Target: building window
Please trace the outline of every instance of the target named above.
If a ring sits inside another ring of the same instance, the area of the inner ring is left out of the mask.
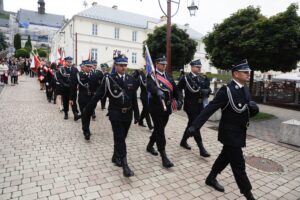
[[[98,35],[98,31],[97,24],[92,24],[92,35]]]
[[[96,60],[97,62],[98,54],[97,49],[91,49],[91,58],[92,60]]]
[[[119,39],[119,33],[120,29],[119,28],[115,28],[114,37],[115,39]]]
[[[132,64],[136,64],[137,62],[137,53],[132,53]]]
[[[137,31],[133,31],[132,34],[132,41],[135,42],[137,41]]]

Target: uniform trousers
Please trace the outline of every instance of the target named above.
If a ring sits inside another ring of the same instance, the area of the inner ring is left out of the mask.
[[[141,99],[143,108],[140,116],[139,122],[143,122],[144,117],[146,120],[147,125],[148,127],[152,127],[151,119],[150,117],[148,104],[147,99]]]
[[[64,112],[67,114],[69,110],[69,106],[70,94],[70,89],[68,88],[66,89],[65,87],[63,90],[62,96],[63,102]],[[76,103],[77,98],[75,98],[75,99],[72,106],[71,105],[72,109],[74,115],[75,113],[78,114],[79,112],[77,106],[77,101]]]
[[[165,112],[164,113],[160,113],[150,112],[154,126],[154,129],[151,136],[150,137],[150,144],[152,145],[156,142],[157,147],[158,151],[162,151],[165,150],[166,143],[165,134],[165,128],[168,122],[169,118],[169,113]]]
[[[111,120],[110,119],[113,132],[114,146],[114,153],[115,153],[117,157],[123,158],[126,157],[127,153],[126,146],[126,142],[125,142],[131,123],[131,121],[113,121]]]
[[[220,154],[216,160],[212,168],[212,173],[213,173],[217,174],[222,172],[229,163],[231,167],[233,172],[234,177],[239,188],[241,193],[244,194],[252,189],[252,187],[245,170],[245,161],[243,156],[243,152],[241,147],[236,147],[225,145],[224,145],[222,150]]]
[[[186,111],[188,118],[188,123],[184,134],[188,136],[186,136],[187,138],[191,136],[189,135],[187,135],[187,129],[191,126],[193,122],[197,117],[199,114],[199,112]],[[198,145],[198,142],[202,142],[202,138],[201,135],[200,130],[196,133],[198,134],[193,135],[194,139]]]
[[[92,96],[85,96],[83,97],[79,94],[78,102],[80,110],[80,111],[82,114],[85,107],[88,103],[91,100]],[[82,124],[82,130],[85,132],[90,132],[89,126],[90,127],[91,116],[89,115],[87,116],[82,116],[81,120]]]
[[[45,84],[46,88],[46,96],[49,101],[51,101],[53,93],[53,89],[51,85],[50,86],[50,82],[46,82]]]

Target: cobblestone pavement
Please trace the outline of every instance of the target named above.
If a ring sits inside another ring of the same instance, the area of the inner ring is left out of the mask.
[[[96,112],[97,116],[96,122],[91,123],[92,136],[90,143],[84,140],[81,130],[80,122],[74,122],[72,118],[63,121],[63,114],[59,113],[57,105],[49,104],[46,100],[44,92],[40,91],[37,81],[28,77],[21,77],[20,84],[14,87],[10,86],[5,87],[0,96],[0,196],[0,200],[13,199],[25,200],[40,199],[47,199],[51,200],[66,199],[174,199],[228,200],[245,199],[240,195],[229,165],[217,179],[225,186],[225,193],[218,192],[205,185],[204,181],[213,163],[220,151],[221,145],[217,140],[217,132],[203,127],[202,132],[205,145],[212,155],[209,159],[200,158],[195,142],[189,138],[189,142],[193,147],[190,152],[179,147],[179,142],[187,122],[185,117],[175,114],[171,116],[167,129],[167,153],[176,166],[168,170],[161,167],[161,158],[149,155],[145,150],[150,132],[146,129],[132,124],[127,141],[129,165],[135,173],[134,177],[124,179],[121,169],[113,165],[110,161],[112,154],[112,133],[110,124],[104,112],[97,108]],[[252,183],[254,195],[261,200],[297,200],[300,196],[300,152],[254,138],[250,138],[244,151],[245,156],[258,156],[269,159],[278,163],[283,167],[284,172],[272,173],[263,172],[247,165],[247,172]]]

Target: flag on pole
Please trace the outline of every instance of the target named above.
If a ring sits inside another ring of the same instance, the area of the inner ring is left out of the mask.
[[[64,53],[62,48],[58,48],[57,52],[57,56],[58,64],[60,64],[64,65]]]
[[[151,57],[149,50],[147,45],[145,45],[146,53],[145,60],[146,58],[146,71],[147,75],[150,75],[155,82],[158,88],[161,88],[159,83],[157,77],[154,72],[155,72],[155,70]],[[164,111],[168,110],[167,109],[165,103],[163,99],[161,99],[161,101]],[[151,98],[151,95],[149,91],[148,92],[148,101],[149,103],[149,98]]]
[[[33,57],[32,62],[30,67],[32,71],[36,72],[38,68],[40,65],[40,61],[37,55],[33,52],[31,53],[33,53]]]
[[[35,66],[35,70],[34,71],[36,72],[41,63],[40,62],[40,61],[37,55],[34,55]]]
[[[145,45],[146,53],[145,57],[146,63],[146,71],[147,75],[153,75],[154,71],[155,71],[153,63],[151,57],[149,50],[147,46],[148,45]]]
[[[32,71],[35,67],[35,63],[34,58],[35,57],[31,56],[31,62],[30,69],[32,69]]]
[[[114,65],[114,63],[112,67],[111,74],[117,73],[116,72],[116,70]]]

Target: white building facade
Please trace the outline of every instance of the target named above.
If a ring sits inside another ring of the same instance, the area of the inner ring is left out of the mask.
[[[141,68],[146,64],[143,55],[143,43],[147,38],[147,34],[153,32],[155,26],[161,26],[167,22],[163,19],[157,19],[120,10],[115,5],[112,8],[94,4],[92,7],[73,16],[54,36],[52,42],[52,52],[55,54],[59,48],[63,48],[65,56],[71,56],[77,64],[80,64],[82,60],[87,60],[91,54],[91,58],[97,60],[98,63],[105,63],[112,64],[113,51],[118,50],[125,54],[129,59],[128,67],[136,69]],[[195,54],[194,59],[200,58],[203,64],[204,72],[209,70],[214,73],[218,70],[213,71],[205,57],[204,46],[202,42],[202,35],[194,30],[186,27],[184,27],[191,38],[197,41],[199,45]]]

